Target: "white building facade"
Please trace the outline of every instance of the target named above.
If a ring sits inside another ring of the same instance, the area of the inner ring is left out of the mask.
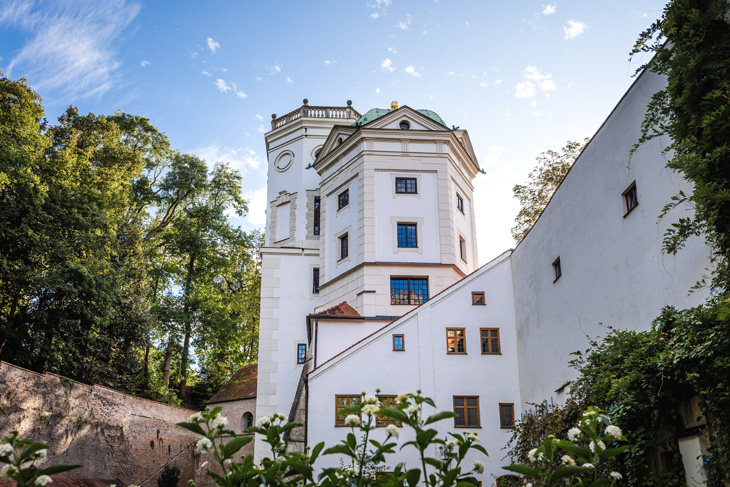
[[[338,412],[364,391],[373,395],[378,388],[385,402],[399,393],[420,390],[444,410],[452,410],[461,416],[438,426],[444,431],[478,432],[490,454],[482,480],[487,485],[503,473],[500,449],[506,445],[512,424],[527,403],[565,400],[574,372],[567,366],[572,352],[587,348],[589,339],[604,335],[612,328],[647,330],[663,306],[691,307],[703,302],[708,291],[688,292],[708,272],[710,252],[700,239],[693,240],[675,257],[661,253],[664,230],[691,210],[678,208],[657,223],[662,208],[680,189],[691,189],[683,179],[666,168],[662,139],[646,143],[630,157],[650,95],[662,86],[663,79],[647,72],[638,78],[584,150],[536,224],[520,244],[478,269],[472,180],[481,172],[466,131],[447,127],[435,112],[395,106],[359,114],[349,103],[344,107],[302,107],[272,121],[272,131],[266,134],[269,169],[266,247],[262,250],[262,284],[259,369],[256,411],[259,416],[281,413],[306,424],[305,430],[290,437],[290,448],[299,449],[323,441],[332,446],[348,433]],[[324,457],[321,466],[338,465],[340,460]],[[405,452],[396,461],[416,460]],[[266,454],[257,443],[256,456]]]

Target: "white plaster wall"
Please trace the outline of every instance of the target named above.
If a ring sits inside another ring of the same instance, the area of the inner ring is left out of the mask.
[[[335,394],[373,393],[379,387],[384,395],[421,389],[425,395],[433,398],[440,410],[452,410],[453,395],[475,395],[480,397],[480,428],[454,428],[452,419],[438,423],[439,437],[444,437],[450,431],[478,433],[491,456],[476,454],[468,460],[478,459],[484,461],[487,471],[479,478],[488,486],[492,480],[490,474],[503,475],[500,449],[507,443],[511,430],[500,429],[498,403],[515,403],[515,416],[520,415],[520,400],[517,379],[517,350],[514,329],[514,310],[509,256],[505,254],[499,259],[444,292],[410,314],[355,346],[351,350],[312,372],[309,377],[309,394],[308,441],[312,445],[324,440],[330,446],[345,438],[350,428],[335,427]],[[500,327],[502,355],[481,355],[479,328]],[[466,327],[467,355],[446,355],[446,327]],[[408,448],[391,458],[390,468],[402,460],[415,467],[416,453]],[[394,333],[404,334],[405,352],[392,352],[392,337]],[[487,306],[472,306],[471,291],[485,291]],[[318,467],[337,466],[339,461],[335,455],[321,458]],[[413,439],[404,427],[399,444]],[[383,431],[377,430],[375,439],[384,440]]]
[[[470,272],[477,267],[478,260],[478,256],[473,223],[473,216],[474,208],[472,202],[472,189],[452,179],[450,184],[453,220],[455,229],[454,234],[455,257],[457,265],[466,273]],[[461,236],[465,239],[466,249],[464,259],[461,258],[459,245]],[[464,211],[463,213],[458,209],[457,202],[457,193],[463,198],[464,206]]]
[[[329,280],[353,268],[358,262],[360,240],[359,236],[360,208],[360,187],[358,178],[352,178],[345,183],[337,186],[326,196],[326,211],[322,214],[326,220],[325,230],[326,248],[324,255],[326,280]],[[348,257],[340,260],[340,236],[347,230],[349,244]],[[349,190],[349,204],[338,211],[338,198],[345,190]]]
[[[551,397],[556,389],[575,376],[575,372],[567,366],[571,352],[587,349],[588,337],[606,335],[609,326],[622,329],[647,330],[663,306],[689,307],[701,303],[707,295],[706,289],[689,295],[689,289],[707,272],[709,251],[700,238],[694,238],[675,256],[662,254],[662,237],[671,223],[691,214],[684,208],[675,209],[665,218],[657,222],[663,206],[680,190],[689,191],[691,187],[681,177],[665,168],[666,161],[661,151],[669,141],[655,140],[643,145],[629,162],[629,151],[638,138],[645,107],[652,93],[664,85],[663,79],[647,71],[638,80],[595,136],[571,170],[538,221],[513,253],[515,303],[520,357],[520,377],[523,402],[540,402]],[[639,205],[626,216],[622,194],[635,179],[637,187]],[[553,283],[552,263],[559,256],[563,276]]]
[[[365,321],[343,320],[339,321],[326,319],[328,320],[319,320],[317,325],[318,329],[315,346],[316,346],[316,356],[315,365],[319,366],[336,355],[342,352],[352,345],[380,329],[388,323],[387,321]]]
[[[436,172],[403,172],[375,171],[375,189],[376,193],[375,206],[375,235],[370,237],[376,239],[376,260],[380,262],[422,262],[437,263],[441,261],[439,239],[438,204],[438,193]],[[418,248],[397,248],[397,222],[418,223]],[[403,177],[418,178],[417,194],[395,194],[395,177]]]

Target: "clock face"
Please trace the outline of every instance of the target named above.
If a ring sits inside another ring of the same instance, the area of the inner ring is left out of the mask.
[[[288,151],[281,154],[277,159],[275,163],[275,166],[278,171],[284,171],[288,169],[291,165],[294,159],[294,155]]]

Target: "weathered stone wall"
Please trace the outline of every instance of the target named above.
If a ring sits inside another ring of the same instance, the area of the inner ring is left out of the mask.
[[[243,415],[248,412],[252,414],[254,425],[256,420],[256,397],[251,398],[216,403],[209,403],[209,408],[221,407],[220,414],[228,418],[229,422],[228,428],[240,436],[244,434]],[[253,441],[243,447],[236,456],[243,455],[253,455],[254,451],[254,443]],[[223,441],[226,442],[230,440],[230,437],[226,437]]]
[[[194,411],[132,396],[98,385],[92,386],[72,381],[50,373],[41,374],[23,369],[0,361],[0,436],[8,436],[13,429],[17,429],[22,437],[50,445],[47,464],[80,464],[84,466],[67,474],[72,477],[114,479],[125,485],[135,484],[144,487],[154,487],[158,476],[165,464],[176,465],[181,471],[181,486],[193,477],[199,486],[210,485],[205,476],[205,469],[198,468],[204,459],[195,452],[195,443],[200,437],[177,426],[177,422],[185,421]]]

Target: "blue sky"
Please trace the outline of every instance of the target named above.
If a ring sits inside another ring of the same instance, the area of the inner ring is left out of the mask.
[[[480,261],[485,262],[514,244],[509,232],[518,209],[510,188],[524,181],[541,151],[559,149],[569,140],[581,140],[595,132],[633,80],[632,74],[647,58],[629,59],[628,53],[639,33],[661,14],[663,0],[541,1],[374,0],[268,1],[50,1],[0,0],[0,69],[11,78],[25,77],[42,96],[49,120],[54,120],[71,104],[83,112],[110,113],[119,110],[147,117],[170,137],[173,147],[203,157],[209,164],[226,160],[244,174],[245,196],[251,200],[251,214],[238,222],[246,229],[264,226],[266,159],[263,132],[270,130],[271,113],[282,115],[300,106],[306,96],[312,105],[344,106],[348,98],[362,114],[372,107],[389,107],[393,99],[411,107],[433,109],[449,124],[467,128],[486,175],[477,176],[475,193]]]

